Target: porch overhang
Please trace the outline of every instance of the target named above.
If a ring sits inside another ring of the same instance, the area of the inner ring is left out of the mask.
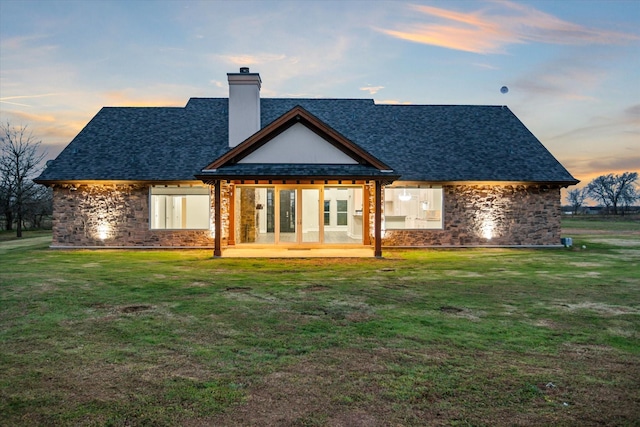
[[[334,181],[338,180],[349,181],[380,181],[384,185],[388,185],[398,179],[399,175],[392,170],[380,170],[369,165],[303,164],[234,164],[216,169],[203,170],[200,174],[195,175],[196,178],[208,184],[213,184],[217,181],[288,181]]]
[[[247,184],[252,181],[257,184],[266,182],[275,183],[279,182],[300,184],[308,182],[321,183],[332,183],[336,182],[346,184],[352,183],[373,182],[375,185],[374,189],[375,207],[374,242],[373,255],[378,258],[382,256],[381,242],[382,238],[381,228],[382,216],[382,187],[391,184],[400,177],[392,170],[381,170],[369,165],[347,165],[289,164],[239,164],[234,164],[214,169],[205,169],[199,174],[195,175],[196,178],[214,187],[214,216],[215,220],[214,257],[222,257],[222,246],[221,237],[222,227],[221,204],[222,200],[221,189],[222,182],[242,183]]]

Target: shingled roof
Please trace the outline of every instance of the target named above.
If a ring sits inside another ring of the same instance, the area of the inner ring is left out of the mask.
[[[261,98],[261,122],[264,127],[295,107],[300,106],[355,144],[390,166],[402,181],[456,182],[500,181],[550,183],[569,185],[578,183],[506,106],[487,106],[377,105],[371,99],[327,99]],[[230,150],[228,146],[228,100],[224,98],[192,98],[185,107],[104,107],[45,170],[36,181],[46,184],[63,181],[92,180],[180,181],[192,180],[206,166]],[[259,172],[264,165],[238,166],[232,171],[239,175]],[[285,172],[293,167],[298,175],[305,172],[304,165],[281,166]],[[341,170],[334,165],[325,170]],[[322,170],[318,165],[308,166]]]

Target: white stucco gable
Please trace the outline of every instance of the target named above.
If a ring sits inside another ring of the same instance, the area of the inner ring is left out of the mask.
[[[269,163],[292,164],[357,164],[358,162],[302,124],[296,123],[252,153],[241,159],[238,163]]]

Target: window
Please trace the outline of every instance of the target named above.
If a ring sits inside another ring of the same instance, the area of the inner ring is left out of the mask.
[[[347,224],[348,219],[347,215],[348,213],[347,204],[347,200],[337,200],[337,225],[340,226],[346,226]]]
[[[151,187],[150,206],[150,223],[151,229],[209,229],[210,199],[208,187],[170,187]]]
[[[330,225],[330,200],[324,200],[324,225]]]
[[[429,188],[392,187],[385,188],[384,197],[384,207],[385,229],[443,229],[443,191],[441,187],[435,188]]]

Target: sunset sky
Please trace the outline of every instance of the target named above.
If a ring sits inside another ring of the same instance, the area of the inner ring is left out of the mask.
[[[246,65],[262,76],[262,97],[309,97],[372,98],[381,103],[507,105],[583,185],[599,174],[640,170],[640,1],[392,1],[58,1],[0,0],[0,115],[3,123],[29,125],[48,151],[48,158],[54,158],[103,106],[184,106],[190,97],[228,97],[226,74]],[[505,95],[499,91],[503,85],[510,89]]]

